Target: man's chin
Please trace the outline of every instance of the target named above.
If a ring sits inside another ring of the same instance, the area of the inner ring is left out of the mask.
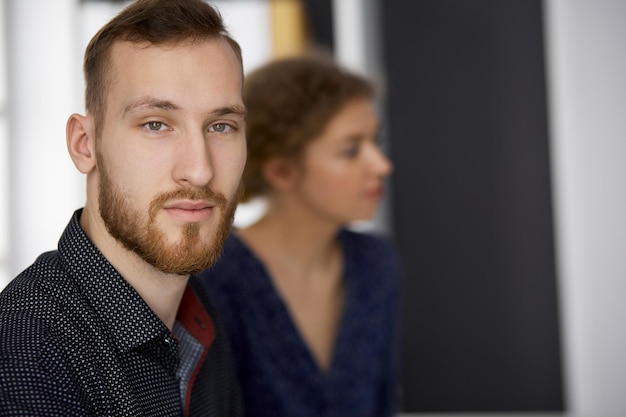
[[[215,251],[211,248],[207,248],[201,249],[197,246],[193,248],[183,247],[179,247],[174,250],[165,250],[154,259],[150,260],[146,260],[156,269],[164,273],[180,275],[186,275],[203,271],[212,265],[216,259]]]
[[[178,241],[171,245],[164,244],[161,249],[159,256],[160,261],[154,266],[164,272],[185,275],[200,272],[209,268],[220,256],[223,243],[223,234],[219,233],[214,230],[208,231],[204,230],[200,230],[193,237],[183,235]]]

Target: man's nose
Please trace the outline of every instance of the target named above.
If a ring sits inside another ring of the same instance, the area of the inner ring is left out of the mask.
[[[174,174],[176,181],[189,184],[195,187],[204,187],[210,182],[214,175],[212,156],[208,145],[208,141],[203,131],[195,131],[187,134],[183,137],[178,145],[176,166]]]

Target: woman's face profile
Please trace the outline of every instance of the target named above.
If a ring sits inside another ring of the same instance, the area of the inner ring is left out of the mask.
[[[383,178],[392,171],[392,164],[380,150],[377,140],[379,128],[379,119],[373,107],[372,99],[359,99],[350,101],[336,113],[319,136],[309,143],[305,149],[300,165],[300,174],[295,191],[305,204],[320,215],[339,224],[343,224],[355,220],[366,220],[372,218],[383,195]]]

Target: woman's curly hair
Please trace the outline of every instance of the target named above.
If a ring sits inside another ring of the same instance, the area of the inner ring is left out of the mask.
[[[271,189],[264,177],[262,170],[265,163],[274,157],[298,158],[308,143],[320,135],[335,115],[349,102],[356,99],[371,98],[375,97],[375,89],[372,82],[341,67],[329,57],[317,54],[277,60],[260,67],[246,76],[243,94],[248,113],[246,123],[248,155],[247,163],[243,176],[244,190],[243,202],[265,194]]]

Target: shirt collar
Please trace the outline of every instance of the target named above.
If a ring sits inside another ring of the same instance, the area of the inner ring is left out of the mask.
[[[79,209],[74,214],[60,239],[58,247],[60,258],[67,272],[90,303],[95,312],[96,316],[101,318],[103,325],[107,327],[114,338],[118,348],[122,352],[134,349],[158,337],[162,338],[169,330],[135,290],[117,271],[106,259],[81,228],[79,220],[83,209]]]

